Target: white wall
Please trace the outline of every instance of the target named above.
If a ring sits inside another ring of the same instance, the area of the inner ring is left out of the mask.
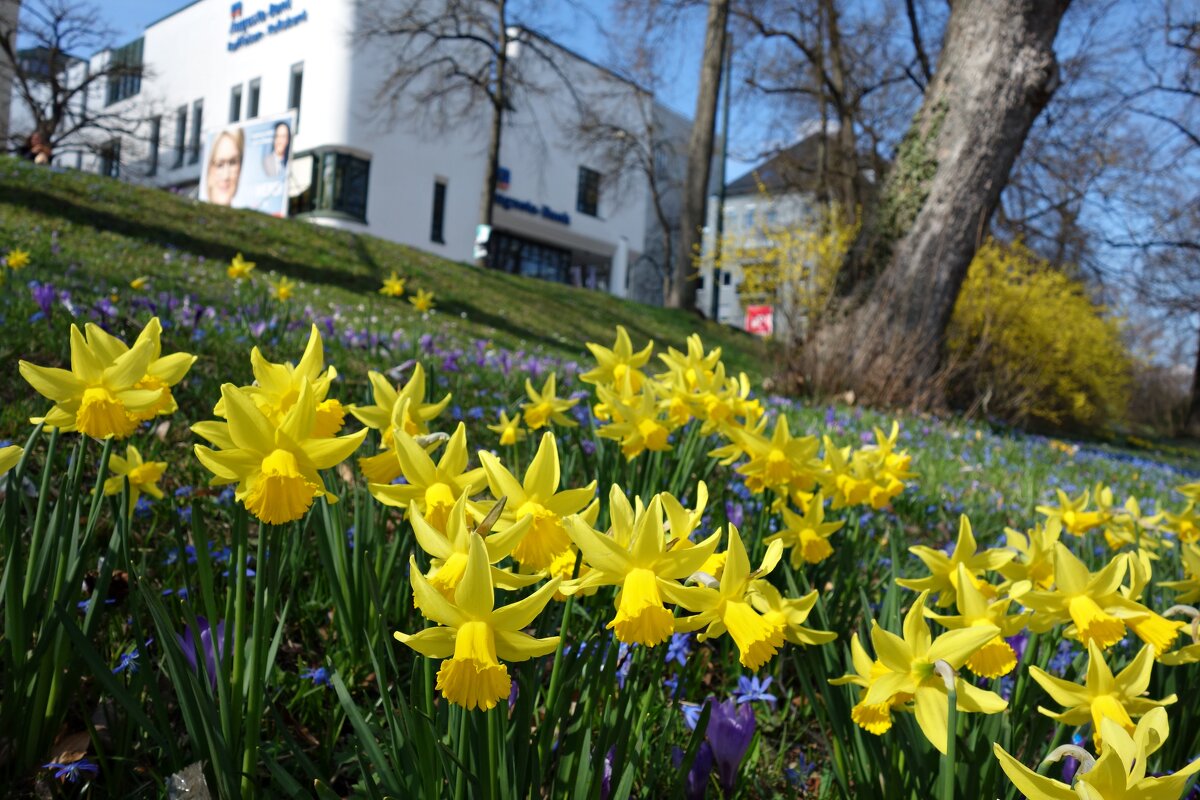
[[[157,175],[146,177],[147,141],[122,142],[122,177],[174,188],[198,183],[202,159],[190,160],[194,103],[203,100],[203,140],[228,124],[231,88],[241,84],[244,121],[251,80],[261,80],[259,117],[287,111],[292,64],[304,61],[299,129],[292,144],[294,154],[329,145],[371,160],[366,225],[344,219],[314,219],[322,225],[364,231],[462,261],[471,261],[486,163],[488,108],[481,107],[448,130],[433,130],[412,113],[393,120],[377,96],[389,68],[385,45],[367,45],[353,39],[363,13],[354,0],[294,0],[283,18],[306,12],[307,21],[230,52],[230,0],[199,0],[146,29],[144,55],[146,74],[140,94],[122,103],[147,117],[162,115]],[[496,228],[608,259],[624,247],[633,263],[647,243],[648,191],[646,182],[603,187],[597,216],[577,213],[576,201],[579,166],[603,169],[593,153],[582,152],[574,134],[573,97],[559,76],[564,73],[579,94],[626,122],[643,115],[637,104],[653,100],[629,84],[542,39],[535,44],[554,59],[553,70],[524,44],[514,44],[509,55],[543,90],[519,98],[502,136],[501,165],[509,170],[512,184],[501,193],[569,215],[568,226],[519,211],[495,208]],[[445,244],[430,241],[434,181],[446,182]],[[175,117],[179,107],[187,106],[184,164],[175,168]],[[269,7],[271,0],[243,0],[243,20]],[[86,159],[82,168],[96,169],[95,159]],[[107,52],[93,58],[93,64],[102,64]],[[149,139],[148,123],[138,136]],[[265,31],[265,24],[245,32]]]

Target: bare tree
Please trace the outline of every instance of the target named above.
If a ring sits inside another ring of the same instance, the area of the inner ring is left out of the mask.
[[[32,0],[24,4],[15,28],[0,14],[0,60],[11,73],[17,104],[12,113],[27,116],[27,130],[10,129],[6,145],[27,149],[33,140],[54,153],[77,151],[95,151],[113,136],[136,137],[145,120],[145,109],[119,102],[121,89],[141,82],[146,73],[140,59],[126,60],[110,50],[95,63],[88,60],[92,53],[108,49],[114,36],[97,6],[77,0]]]
[[[660,279],[664,298],[669,291],[670,278],[680,233],[678,207],[682,187],[680,178],[671,167],[680,155],[667,128],[668,115],[656,106],[652,93],[638,89],[637,118],[625,118],[621,115],[604,113],[602,104],[589,106],[579,120],[578,142],[582,149],[595,154],[603,170],[606,188],[619,194],[634,186],[648,188],[658,242],[657,252],[643,254]]]
[[[568,90],[577,107],[581,105],[560,54],[548,41],[528,28],[510,0],[444,0],[434,3],[425,0],[359,1],[364,18],[362,41],[385,48],[390,65],[377,94],[393,125],[405,116],[442,133],[463,126],[464,120],[477,119],[481,108],[487,112],[486,172],[480,195],[479,224],[492,225],[503,131],[507,115],[523,102],[524,96],[545,91],[549,88],[534,73],[549,74]],[[513,58],[516,45],[531,57]]]
[[[716,116],[728,31],[730,0],[709,0],[706,33],[692,132],[688,147],[688,163],[684,189],[680,247],[676,257],[670,289],[665,299],[666,306],[677,308],[690,308],[695,304],[698,275],[694,261],[701,240],[713,153]]]

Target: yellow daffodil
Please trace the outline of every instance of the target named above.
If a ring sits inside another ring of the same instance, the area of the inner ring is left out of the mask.
[[[1181,558],[1185,574],[1185,579],[1179,581],[1161,582],[1157,585],[1168,589],[1178,594],[1175,601],[1182,604],[1194,604],[1200,600],[1200,546],[1193,544],[1182,546],[1181,553]]]
[[[4,447],[0,448],[0,477],[5,475],[19,463],[20,459],[24,452],[23,448],[17,445],[9,445]]]
[[[461,422],[449,439],[437,465],[414,437],[399,429],[394,430],[395,451],[405,483],[389,484],[371,483],[369,487],[371,494],[384,505],[408,509],[417,508],[431,525],[440,530],[445,530],[449,513],[460,496],[473,494],[484,485],[486,478],[483,468],[467,470],[468,456],[465,425]]]
[[[1080,536],[1089,531],[1103,525],[1108,521],[1105,515],[1099,512],[1088,510],[1092,494],[1085,490],[1078,498],[1070,498],[1062,489],[1055,489],[1059,506],[1037,506],[1036,510],[1048,518],[1061,522],[1063,530],[1076,536]]]
[[[6,256],[5,261],[8,267],[15,271],[23,269],[31,263],[31,258],[29,252],[19,249],[11,249]]]
[[[565,522],[568,534],[582,552],[584,561],[590,568],[589,572],[563,586],[564,595],[607,585],[620,586],[616,601],[617,613],[607,626],[621,642],[655,646],[667,640],[675,630],[675,618],[663,603],[664,596],[671,603],[683,591],[677,581],[694,573],[716,548],[720,534],[714,534],[694,547],[668,550],[663,521],[663,506],[661,498],[656,496],[645,509],[631,509],[619,486],[614,485],[610,492],[611,536],[597,532],[578,515],[568,517]]]
[[[242,391],[252,399],[264,415],[275,424],[279,424],[297,400],[301,385],[307,383],[316,401],[316,427],[311,435],[317,437],[333,437],[342,429],[346,410],[338,400],[326,396],[338,373],[334,367],[325,368],[322,337],[316,325],[312,325],[305,350],[297,364],[288,362],[274,363],[267,360],[256,345],[251,352],[251,363],[255,381],[253,385],[242,387]],[[213,410],[217,416],[225,416],[225,410],[220,401]]]
[[[1176,491],[1181,495],[1190,500],[1196,502],[1200,502],[1200,481],[1194,483],[1183,485],[1176,487]]]
[[[671,446],[668,439],[672,429],[670,421],[661,417],[656,400],[650,392],[623,397],[604,386],[597,386],[597,395],[601,400],[611,421],[599,427],[597,432],[600,437],[620,441],[623,456],[631,460],[647,450],[660,452],[670,450]]]
[[[470,524],[466,494],[456,501],[447,518],[445,532],[431,525],[417,508],[413,508],[410,515],[415,539],[422,550],[431,557],[431,569],[425,576],[431,585],[449,599],[453,599],[454,592],[461,580],[467,567],[470,543],[474,539],[483,539],[489,564],[494,565],[511,555],[514,547],[528,534],[532,520],[527,516],[515,522],[500,532],[492,533]],[[516,575],[508,571],[492,565],[492,584],[510,590],[519,589],[541,580],[542,575]]]
[[[1046,761],[1057,761],[1062,755],[1083,756],[1084,764],[1075,775],[1073,787],[1042,775],[1024,766],[996,743],[993,750],[1004,771],[1018,791],[1031,800],[1179,800],[1192,776],[1200,769],[1200,758],[1181,770],[1164,777],[1147,777],[1150,756],[1162,746],[1169,734],[1167,715],[1164,709],[1153,709],[1144,716],[1131,734],[1119,724],[1109,719],[1101,720],[1101,729],[1105,747],[1097,760],[1073,747],[1060,748]]]
[[[136,430],[139,418],[157,408],[163,399],[164,389],[139,388],[155,355],[152,341],[142,340],[116,358],[107,358],[88,342],[78,327],[71,325],[71,370],[38,366],[22,360],[19,364],[20,375],[40,394],[55,403],[45,416],[31,419],[36,424],[41,422],[68,432],[77,431],[96,438],[126,438]]]
[[[380,372],[368,371],[368,379],[372,387],[374,406],[350,406],[349,411],[367,427],[380,432],[380,446],[383,451],[374,456],[361,458],[359,464],[369,481],[376,483],[390,483],[400,475],[400,467],[394,453],[394,430],[401,429],[413,437],[429,434],[429,422],[441,414],[452,398],[448,392],[439,402],[425,403],[427,382],[425,371],[421,363],[416,363],[408,380],[403,386],[393,387],[390,381]]]
[[[872,642],[883,668],[880,675],[872,680],[861,702],[865,707],[877,709],[886,704],[892,704],[896,695],[912,697],[917,722],[923,733],[939,752],[945,753],[948,739],[948,689],[944,678],[934,666],[943,661],[955,673],[956,707],[960,712],[997,713],[1007,708],[1007,703],[995,693],[981,689],[957,676],[957,672],[975,652],[999,635],[1000,629],[992,625],[971,626],[947,632],[934,639],[924,617],[928,592],[923,592],[905,616],[902,637],[887,631],[874,622],[871,634]]]
[[[130,288],[136,291],[144,291],[149,285],[151,279],[147,276],[140,276],[130,281]]]
[[[487,428],[499,435],[499,445],[504,446],[510,446],[525,440],[528,436],[527,432],[521,425],[521,415],[509,419],[507,411],[501,410],[499,421],[493,425],[488,425]]]
[[[1023,534],[1010,528],[1005,529],[1008,548],[1014,551],[1015,557],[1005,564],[999,566],[998,571],[1011,583],[1026,581],[1042,590],[1052,588],[1054,581],[1054,562],[1055,546],[1059,541],[1062,529],[1059,521],[1048,520],[1043,524],[1037,525]]]
[[[128,511],[131,515],[140,495],[144,493],[156,499],[162,499],[164,492],[156,485],[168,466],[166,462],[145,462],[136,447],[129,445],[124,458],[114,455],[110,456],[109,471],[112,476],[105,481],[103,489],[105,495],[115,495],[121,492],[127,479],[129,483],[129,504]]]
[[[746,478],[747,487],[753,492],[760,492],[768,488],[785,497],[794,491],[807,491],[816,485],[816,457],[819,446],[816,438],[811,436],[795,437],[791,435],[787,416],[780,415],[769,439],[744,430],[734,431],[734,436],[740,439],[744,450],[749,457],[747,462],[736,467],[736,472]]]
[[[570,515],[579,514],[586,525],[594,525],[600,505],[595,499],[595,481],[581,488],[559,491],[561,475],[557,444],[553,433],[546,432],[542,437],[539,447],[525,474],[523,482],[519,482],[503,465],[500,460],[487,451],[479,451],[478,456],[487,476],[489,488],[495,498],[508,497],[497,527],[506,527],[526,518],[533,519],[529,531],[517,544],[512,557],[527,571],[540,571],[548,568],[558,557],[571,548],[571,540],[566,531],[563,520]]]
[[[937,607],[946,607],[955,602],[959,578],[958,565],[965,565],[967,573],[977,587],[986,594],[995,595],[995,590],[979,578],[983,572],[996,570],[1013,560],[1016,554],[1008,550],[988,549],[977,553],[977,545],[970,522],[966,515],[961,515],[957,540],[952,553],[948,556],[939,550],[923,546],[911,546],[908,551],[918,557],[930,571],[930,576],[916,579],[897,579],[896,584],[920,592],[938,592],[936,603]]]
[[[433,309],[435,304],[434,299],[434,293],[420,288],[415,295],[409,298],[409,302],[419,311],[423,313],[427,313]]]
[[[578,400],[558,398],[556,391],[556,375],[552,371],[548,376],[540,392],[536,391],[528,378],[524,383],[529,400],[520,404],[523,411],[525,424],[532,430],[538,430],[552,423],[564,427],[576,427],[577,423],[565,415],[565,412],[577,404]]]
[[[296,401],[277,424],[268,418],[249,395],[232,384],[224,384],[221,388],[227,422],[201,422],[191,429],[220,449],[197,445],[194,450],[201,463],[215,475],[211,485],[237,484],[235,496],[257,519],[270,524],[281,524],[302,518],[316,497],[325,497],[328,502],[336,502],[336,497],[327,492],[318,470],[331,468],[348,458],[364,439],[366,430],[342,437],[315,437],[314,430],[317,424],[317,403],[310,383],[303,379]]]
[[[1181,542],[1192,544],[1200,540],[1200,512],[1195,501],[1189,501],[1185,507],[1178,513],[1164,512],[1162,525],[1164,529],[1173,532]]]
[[[1125,576],[1128,565],[1127,555],[1117,556],[1099,572],[1094,574],[1064,545],[1060,542],[1055,545],[1055,590],[1035,590],[1022,594],[1017,598],[1021,604],[1035,611],[1030,627],[1037,631],[1044,631],[1059,623],[1073,622],[1076,638],[1085,643],[1095,640],[1101,649],[1106,649],[1125,636],[1126,623],[1107,611],[1102,605],[1104,598],[1115,594]]]
[[[813,646],[825,644],[837,638],[837,633],[808,628],[804,625],[818,598],[818,593],[815,589],[808,594],[796,599],[784,598],[777,588],[765,579],[756,579],[751,582],[748,596],[753,607],[761,614],[766,622],[782,629],[786,641],[799,645]]]
[[[151,346],[151,361],[144,376],[135,384],[135,388],[150,390],[162,390],[159,401],[153,407],[132,415],[135,422],[148,420],[156,416],[173,414],[178,407],[171,390],[176,385],[184,378],[197,359],[194,355],[182,352],[162,356],[161,337],[162,328],[159,319],[155,317],[151,319],[140,333],[134,343],[135,348],[141,341],[148,341]],[[87,341],[102,358],[114,361],[130,350],[121,340],[109,334],[98,326],[88,323],[85,327]]]
[[[739,650],[741,664],[750,669],[757,669],[772,658],[784,642],[784,626],[779,618],[764,616],[751,604],[749,594],[752,581],[770,574],[781,558],[783,546],[778,540],[769,545],[758,569],[752,572],[748,556],[736,527],[730,524],[726,560],[720,580],[716,585],[686,587],[675,593],[678,605],[695,613],[675,620],[675,630],[685,632],[704,629],[697,639],[715,638],[727,632]]]
[[[860,687],[856,703],[851,710],[851,720],[870,733],[880,736],[890,730],[893,724],[892,712],[898,708],[902,710],[912,699],[911,695],[899,691],[885,701],[875,704],[866,704],[865,699],[872,684],[885,675],[889,674],[888,668],[878,659],[872,660],[861,643],[856,632],[851,638],[851,662],[855,672],[827,681],[833,685],[855,685]]]
[[[1133,718],[1140,717],[1154,708],[1174,703],[1178,698],[1173,694],[1159,701],[1143,698],[1149,685],[1154,661],[1153,648],[1148,645],[1143,647],[1133,661],[1114,677],[1104,658],[1103,651],[1093,642],[1088,644],[1089,663],[1085,684],[1079,685],[1056,677],[1035,666],[1030,666],[1030,674],[1055,702],[1064,707],[1064,711],[1056,713],[1039,705],[1039,712],[1064,724],[1079,727],[1091,721],[1097,745],[1101,745],[1101,721],[1105,719],[1113,721],[1132,734],[1134,730]]]
[[[710,384],[713,375],[721,359],[721,348],[716,348],[706,353],[699,334],[691,334],[686,342],[688,352],[684,353],[669,347],[667,353],[658,356],[668,368],[667,380],[673,381],[686,390],[690,390],[702,385]]]
[[[585,343],[596,360],[597,366],[579,376],[581,381],[598,385],[621,385],[628,379],[631,392],[639,392],[646,377],[641,370],[650,359],[653,349],[653,341],[649,342],[643,349],[635,353],[628,333],[624,326],[618,325],[616,329],[616,339],[611,349],[592,342]]]
[[[1016,635],[1023,629],[1029,617],[1029,612],[1009,617],[1008,610],[1013,598],[1004,598],[991,602],[972,580],[965,565],[960,563],[957,596],[956,600],[958,615],[939,615],[927,611],[927,616],[949,629],[988,625],[998,628],[999,632],[995,638],[984,645],[965,662],[967,668],[979,676],[993,679],[1006,675],[1014,669],[1017,663],[1016,653],[1004,638]]]
[[[806,562],[812,564],[820,563],[834,552],[827,538],[843,527],[844,521],[825,523],[824,518],[824,503],[822,495],[819,491],[808,503],[807,511],[802,515],[797,515],[786,507],[781,509],[783,524],[783,529],[765,539],[767,543],[777,540],[781,540],[786,548],[791,548],[790,560],[794,568],[799,569]]]
[[[240,281],[249,277],[251,272],[255,269],[256,264],[245,260],[240,252],[234,256],[226,270],[229,278],[236,281]]]
[[[379,290],[380,294],[391,297],[400,297],[404,295],[405,289],[406,279],[400,277],[397,272],[393,270],[388,278],[384,279],[382,286]]]
[[[289,301],[295,294],[296,283],[285,276],[281,276],[278,280],[270,283],[270,289],[272,297],[281,303]]]
[[[511,693],[511,683],[506,666],[499,661],[520,662],[552,652],[558,647],[559,637],[537,639],[523,632],[542,611],[557,589],[559,580],[552,579],[529,596],[508,606],[496,609],[486,546],[480,536],[470,538],[468,561],[451,603],[420,574],[414,563],[410,573],[416,603],[427,617],[440,625],[414,634],[395,633],[395,638],[425,657],[443,659],[437,674],[436,687],[448,701],[469,710],[477,708],[489,710]]]
[[[1121,620],[1144,642],[1152,645],[1159,656],[1172,648],[1182,626],[1181,622],[1169,620],[1141,603],[1139,599],[1152,580],[1152,565],[1151,554],[1143,549],[1126,555],[1129,580],[1127,586],[1122,586],[1114,593],[1100,597],[1097,602],[1109,613]]]

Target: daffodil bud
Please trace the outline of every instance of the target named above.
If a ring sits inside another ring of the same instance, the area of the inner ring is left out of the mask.
[[[1044,759],[1043,764],[1056,763],[1066,756],[1074,758],[1081,763],[1076,773],[1076,776],[1082,775],[1090,771],[1096,765],[1096,760],[1090,752],[1079,746],[1068,743],[1057,748]]]

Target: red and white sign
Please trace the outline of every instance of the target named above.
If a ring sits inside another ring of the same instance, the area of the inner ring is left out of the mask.
[[[745,322],[745,328],[748,332],[760,336],[769,336],[773,334],[773,307],[769,305],[754,305],[746,307]]]

